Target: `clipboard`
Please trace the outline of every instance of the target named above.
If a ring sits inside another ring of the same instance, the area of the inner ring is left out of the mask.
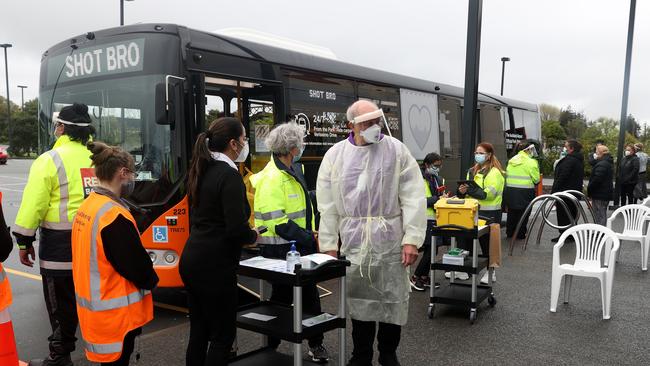
[[[464,184],[468,185],[470,190],[478,189],[481,190],[483,189],[474,181],[472,180],[460,180],[458,181],[457,182],[458,186]]]

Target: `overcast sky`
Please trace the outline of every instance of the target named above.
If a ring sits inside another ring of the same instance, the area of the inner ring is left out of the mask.
[[[467,15],[467,0],[391,0],[260,1],[136,0],[125,4],[125,23],[169,22],[207,31],[233,27],[250,28],[330,48],[342,61],[462,87],[464,79]],[[480,79],[479,89],[484,92],[499,94],[502,56],[509,56],[512,61],[506,64],[505,96],[534,103],[550,103],[559,106],[570,105],[593,119],[603,116],[619,119],[620,113],[629,7],[628,0],[484,0]],[[15,85],[27,85],[25,99],[37,97],[40,58],[43,51],[62,40],[87,32],[119,25],[119,0],[4,0],[0,14],[0,43],[12,43],[14,48],[9,49],[10,92],[12,101],[20,104],[20,91]],[[637,5],[629,110],[638,120],[650,123],[650,12],[650,1],[639,1]],[[0,61],[0,95],[6,96],[4,61]]]

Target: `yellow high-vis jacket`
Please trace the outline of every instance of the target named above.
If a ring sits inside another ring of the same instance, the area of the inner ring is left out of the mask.
[[[40,155],[31,166],[27,184],[24,190],[22,200],[13,229],[17,233],[26,236],[33,236],[39,226],[54,230],[71,230],[73,219],[84,198],[84,192],[81,172],[82,168],[91,168],[91,152],[82,143],[71,140],[67,135],[62,135],[56,142],[52,149]]]

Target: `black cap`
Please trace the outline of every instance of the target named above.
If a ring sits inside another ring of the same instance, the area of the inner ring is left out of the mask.
[[[92,121],[88,113],[88,109],[87,105],[79,103],[74,103],[74,104],[62,108],[58,115],[58,122],[65,124],[77,125],[82,126],[88,126]]]

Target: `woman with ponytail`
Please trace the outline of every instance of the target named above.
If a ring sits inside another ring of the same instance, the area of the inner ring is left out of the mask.
[[[478,200],[479,204],[479,215],[490,218],[494,224],[501,225],[502,213],[501,204],[505,181],[503,169],[495,154],[494,148],[492,144],[485,142],[481,142],[476,146],[474,158],[475,162],[474,166],[470,168],[467,174],[467,179],[475,182],[477,186],[472,186],[465,184],[461,184],[458,188],[457,195],[462,198],[469,196]],[[487,257],[489,254],[489,235],[485,235],[479,239],[482,254]],[[481,279],[481,283],[488,283],[487,270],[485,274]],[[471,250],[471,241],[466,241],[464,249]],[[492,281],[496,281],[496,277],[494,273]]]
[[[243,245],[257,242],[257,232],[249,227],[250,208],[247,199],[245,186],[234,162],[244,162],[248,155],[248,143],[242,123],[237,118],[223,117],[211,123],[208,130],[198,135],[195,145],[188,180],[188,192],[191,208],[191,226],[190,235],[181,257],[179,270],[188,293],[190,316],[190,336],[186,357],[186,365],[226,365],[236,333],[237,289],[236,273]]]

